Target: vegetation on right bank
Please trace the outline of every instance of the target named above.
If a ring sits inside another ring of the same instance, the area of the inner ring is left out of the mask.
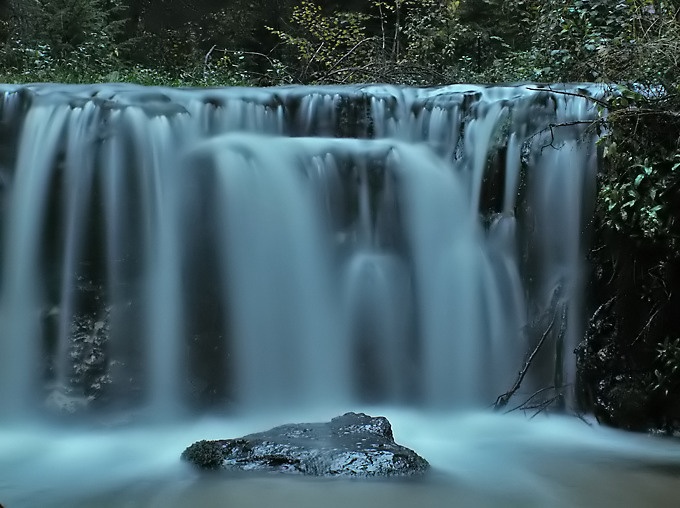
[[[618,16],[615,25],[622,41],[600,51],[600,59],[593,62],[611,85],[603,110],[601,146],[602,168],[599,174],[594,223],[594,245],[590,255],[593,270],[591,316],[585,338],[577,350],[580,403],[603,422],[632,430],[661,429],[670,432],[680,430],[680,322],[677,318],[680,310],[680,143],[680,19],[678,2],[649,2],[628,1],[615,3],[621,14],[627,6],[637,6],[629,20]],[[585,58],[581,67],[591,67],[593,63]],[[581,2],[595,5],[602,2]]]
[[[594,312],[584,341],[578,350],[582,403],[606,423],[636,430],[656,428],[672,431],[680,429],[680,322],[678,318],[680,307],[680,137],[680,99],[676,92],[656,88],[658,95],[644,94],[626,88],[610,98],[611,105],[606,124],[608,130],[603,139],[603,169],[599,175],[595,222],[595,244],[592,251]]]

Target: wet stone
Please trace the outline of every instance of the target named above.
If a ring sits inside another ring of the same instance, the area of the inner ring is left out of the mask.
[[[201,469],[220,469],[238,471],[269,472],[328,477],[384,477],[421,475],[430,468],[428,462],[414,451],[395,443],[390,423],[385,417],[374,417],[361,413],[347,413],[325,423],[291,424],[279,426],[267,431],[232,439],[195,442],[182,453],[182,459]]]

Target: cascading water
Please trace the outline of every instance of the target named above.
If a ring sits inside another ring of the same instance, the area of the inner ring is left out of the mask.
[[[680,465],[680,452],[671,443],[624,435],[565,418],[534,419],[492,413],[486,409],[512,385],[527,356],[550,331],[517,395],[518,403],[549,386],[568,401],[575,378],[573,350],[583,330],[585,233],[593,202],[596,165],[595,133],[587,127],[596,114],[586,96],[599,93],[596,87],[458,86],[429,89],[370,87],[179,90],[121,85],[76,86],[0,86],[0,503],[9,508],[280,506],[441,507],[455,502],[457,506],[675,507],[678,480],[630,465]],[[347,410],[362,410],[390,417],[397,440],[427,457],[437,473],[420,482],[299,482],[292,478],[198,476],[178,460],[182,450],[193,441],[237,436],[287,422],[327,419]]]
[[[573,350],[581,329],[583,240],[596,164],[594,133],[585,127],[597,114],[585,97],[521,86],[491,88],[463,86],[428,89],[376,87],[251,90],[171,90],[112,85],[95,87],[37,86],[4,89],[2,117],[5,127],[21,133],[3,144],[2,278],[0,282],[0,406],[14,416],[35,409],[46,397],[71,411],[93,400],[150,407],[155,414],[172,414],[201,401],[215,407],[233,408],[350,403],[357,400],[445,407],[488,404],[507,389],[533,343],[524,330],[529,321],[549,309],[554,291],[567,306],[566,330],[535,383],[574,383]]]

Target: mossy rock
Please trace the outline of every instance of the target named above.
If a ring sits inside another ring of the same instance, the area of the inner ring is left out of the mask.
[[[190,462],[201,469],[216,470],[222,467],[224,456],[223,448],[219,442],[213,441],[201,440],[189,446],[181,455],[181,459]]]

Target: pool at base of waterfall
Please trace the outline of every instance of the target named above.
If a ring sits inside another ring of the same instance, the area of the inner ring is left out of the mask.
[[[485,412],[429,413],[390,408],[365,408],[366,413],[387,416],[392,423],[395,439],[417,451],[430,462],[434,470],[422,479],[366,480],[319,479],[276,475],[217,472],[198,472],[180,460],[181,451],[194,440],[230,438],[291,421],[325,420],[334,413],[318,411],[301,414],[266,414],[236,418],[215,416],[169,424],[158,423],[111,425],[101,422],[89,426],[29,425],[0,427],[0,503],[6,508],[157,508],[268,507],[278,508],[393,507],[570,507],[676,507],[680,483],[680,442],[627,433],[589,425],[574,417],[541,417],[530,420],[522,415],[499,415]]]

